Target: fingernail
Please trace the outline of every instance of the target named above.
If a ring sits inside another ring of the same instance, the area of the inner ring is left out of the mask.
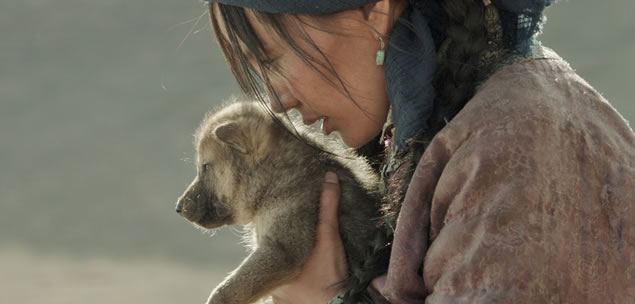
[[[328,171],[325,176],[325,182],[330,183],[338,184],[338,178],[336,174],[334,172]]]

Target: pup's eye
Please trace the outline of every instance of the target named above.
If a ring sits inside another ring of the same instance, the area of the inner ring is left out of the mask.
[[[204,173],[208,171],[209,169],[209,164],[203,164],[201,168],[201,171]]]

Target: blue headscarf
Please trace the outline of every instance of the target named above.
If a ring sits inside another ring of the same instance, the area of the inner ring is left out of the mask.
[[[433,78],[436,67],[436,49],[444,38],[443,29],[439,28],[443,12],[434,1],[424,1],[410,0],[410,4],[400,17],[403,22],[397,22],[392,31],[386,54],[385,67],[386,88],[392,109],[392,118],[395,128],[393,139],[399,147],[406,147],[406,140],[428,128],[428,121],[432,114],[435,96]],[[524,53],[529,51],[530,42],[535,34],[539,31],[544,8],[550,4],[553,0],[493,0],[494,5],[501,10],[505,43],[509,48]],[[205,0],[272,13],[303,14],[326,14],[359,7],[379,0]]]

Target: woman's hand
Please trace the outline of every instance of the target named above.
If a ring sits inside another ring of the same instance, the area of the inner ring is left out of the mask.
[[[317,241],[312,255],[304,266],[301,274],[293,281],[276,289],[272,294],[274,304],[301,303],[326,303],[336,296],[339,291],[335,285],[347,278],[347,269],[345,253],[338,229],[338,206],[340,195],[340,188],[337,176],[334,172],[327,172],[323,185],[320,202],[320,216],[317,235]]]

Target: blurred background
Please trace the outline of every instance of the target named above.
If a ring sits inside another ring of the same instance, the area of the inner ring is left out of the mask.
[[[212,237],[198,230],[174,213],[174,202],[194,176],[192,134],[206,111],[238,91],[211,34],[204,5],[198,1],[153,1],[3,0],[0,7],[0,303],[203,303],[212,288],[246,255],[235,229],[224,229]],[[561,54],[631,122],[635,118],[635,107],[630,96],[635,80],[635,2],[622,0],[571,0],[561,2],[547,11],[549,19],[541,40]]]

